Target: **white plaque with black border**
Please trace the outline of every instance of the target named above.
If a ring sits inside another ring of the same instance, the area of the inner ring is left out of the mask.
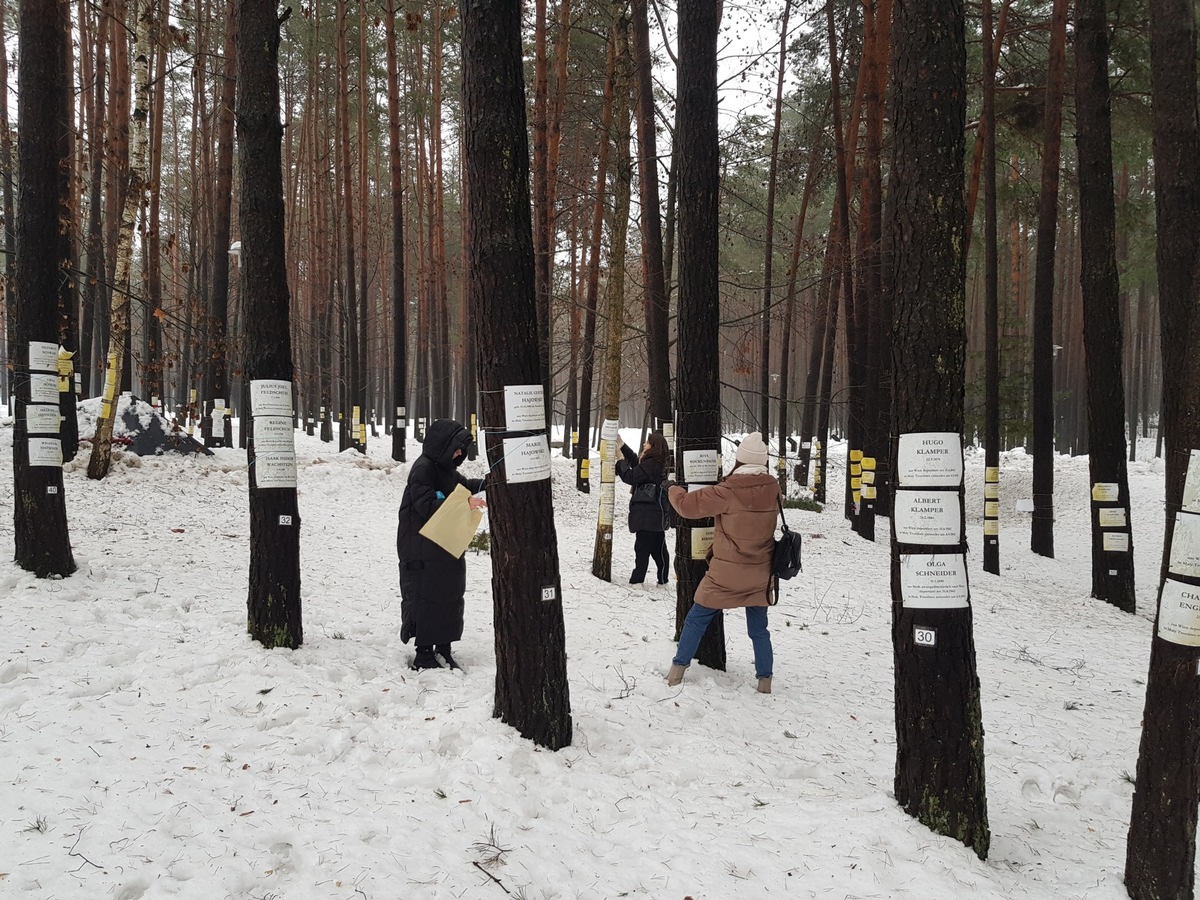
[[[256,416],[292,416],[292,385],[290,381],[264,379],[262,380],[252,380],[250,384],[251,400],[251,415]]]
[[[897,468],[899,486],[960,486],[963,480],[962,436],[953,432],[914,432],[900,435],[898,443]]]
[[[961,542],[962,512],[959,491],[930,489],[932,490],[898,490],[895,494],[895,528],[897,541],[901,543],[932,545],[953,545]]]
[[[964,554],[900,554],[901,591],[904,608],[966,608],[969,604],[967,571]]]

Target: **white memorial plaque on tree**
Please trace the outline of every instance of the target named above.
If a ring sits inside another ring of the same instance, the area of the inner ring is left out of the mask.
[[[598,524],[602,526],[608,526],[613,524],[613,513],[615,501],[615,483],[601,483],[599,497]]]
[[[26,410],[27,433],[32,434],[59,434],[61,418],[59,406],[37,405],[27,405]]]
[[[958,486],[962,484],[963,470],[962,437],[955,432],[918,432],[901,434],[898,442],[897,471],[900,486]]]
[[[291,417],[254,415],[253,420],[253,436],[256,453],[286,453],[294,455],[295,449],[294,434]]]
[[[968,606],[968,584],[965,557],[961,554],[900,554],[901,592],[904,606],[910,608],[964,608]]]
[[[297,473],[295,457],[294,453],[258,453],[256,449],[254,462],[255,470],[255,483],[258,489],[271,488],[295,488],[297,484]]]
[[[58,378],[57,374],[31,374],[30,379],[30,403],[55,404],[59,403]]]
[[[545,434],[528,437],[504,438],[505,479],[511,484],[546,480],[550,478],[551,468],[548,442]]]
[[[506,430],[513,431],[540,430],[546,428],[545,415],[544,387],[540,384],[504,386],[505,424]]]
[[[1158,636],[1170,642],[1186,646],[1200,647],[1200,588],[1165,578],[1162,588],[1158,625]]]
[[[618,436],[618,421],[611,419],[605,419],[602,424],[601,429],[601,440],[607,442],[616,440]]]
[[[250,384],[251,402],[251,415],[256,416],[292,416],[292,385],[291,381],[275,380],[252,380]],[[223,407],[224,401],[218,401]]]
[[[57,438],[32,437],[28,439],[29,466],[48,467],[61,467],[63,462],[61,441]]]
[[[900,543],[937,545],[953,545],[961,542],[961,502],[959,492],[950,490],[905,490],[896,492],[894,510],[896,538]]]
[[[717,450],[685,450],[683,454],[684,476],[683,480],[688,483],[716,483],[719,475],[719,459]]]
[[[1190,454],[1189,463],[1186,475],[1182,503],[1182,510],[1200,513],[1200,451],[1192,450]]]
[[[1173,574],[1196,578],[1200,578],[1200,514],[1178,513],[1176,519],[1171,544],[1168,568]]]
[[[58,373],[58,345],[54,343],[35,341],[31,341],[29,345],[29,371]]]
[[[1129,550],[1129,534],[1125,532],[1103,532],[1102,547],[1103,551],[1108,552],[1116,552],[1127,553]]]
[[[1124,508],[1120,507],[1113,508],[1101,508],[1098,510],[1099,516],[1099,525],[1103,528],[1122,528],[1126,526],[1126,513]]]

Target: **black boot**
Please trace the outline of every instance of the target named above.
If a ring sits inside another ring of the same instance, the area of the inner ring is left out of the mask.
[[[456,661],[451,654],[451,645],[449,643],[436,646],[436,652],[445,662],[448,667],[453,670],[460,670],[461,666]]]
[[[428,646],[418,646],[416,649],[416,655],[410,666],[411,670],[419,670],[437,668],[441,668],[441,665],[435,655],[432,647]]]

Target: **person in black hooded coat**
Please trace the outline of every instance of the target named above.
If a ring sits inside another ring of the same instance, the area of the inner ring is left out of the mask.
[[[401,596],[401,640],[405,643],[415,638],[417,654],[412,664],[413,669],[440,668],[439,654],[450,668],[459,668],[451,653],[450,643],[462,639],[466,580],[466,558],[455,558],[440,546],[418,533],[441,503],[461,484],[474,494],[483,489],[484,479],[468,479],[457,473],[457,467],[465,460],[471,440],[470,432],[455,420],[439,419],[427,428],[421,455],[412,463],[399,511],[397,542]],[[473,508],[486,508],[483,499],[472,497],[469,502]]]
[[[653,432],[648,437],[640,457],[629,447],[622,442],[620,448],[623,458],[615,463],[616,474],[623,482],[632,486],[628,517],[628,528],[635,536],[635,566],[630,579],[631,584],[643,583],[651,556],[656,563],[658,584],[667,584],[669,557],[664,533],[671,525],[671,508],[659,486],[666,476],[666,464],[670,449],[661,433]]]

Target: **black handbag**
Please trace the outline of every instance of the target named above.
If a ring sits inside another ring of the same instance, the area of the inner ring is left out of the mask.
[[[658,484],[645,483],[634,486],[630,503],[653,503],[657,505],[659,502],[659,488]]]
[[[769,600],[769,605],[777,605],[779,598],[779,579],[791,579],[802,570],[802,539],[800,534],[789,529],[784,516],[782,501],[778,499],[782,530],[782,534],[774,543],[771,565],[771,573],[774,578],[772,596]]]

